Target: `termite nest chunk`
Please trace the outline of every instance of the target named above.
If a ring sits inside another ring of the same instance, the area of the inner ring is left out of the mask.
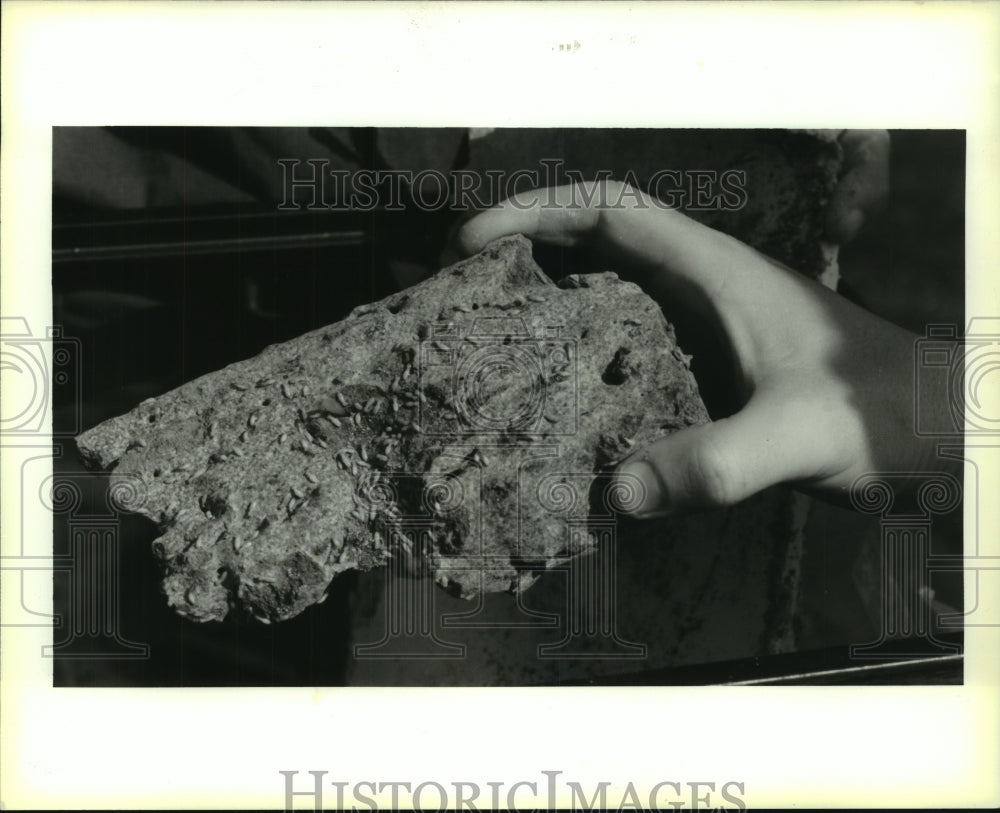
[[[226,514],[229,510],[228,495],[221,493],[213,493],[202,497],[199,501],[199,505],[203,511],[212,518],[218,518]]]

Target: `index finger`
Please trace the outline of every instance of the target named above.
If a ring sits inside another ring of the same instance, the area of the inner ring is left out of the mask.
[[[812,343],[822,343],[836,329],[829,317],[829,299],[837,296],[817,283],[778,264],[738,240],[706,226],[627,185],[613,181],[523,192],[474,217],[461,228],[456,241],[466,253],[481,250],[492,239],[519,232],[533,239],[565,246],[588,244],[604,250],[617,261],[628,265],[634,279],[653,297],[663,303],[676,303],[710,325],[716,326],[729,341],[748,380],[757,380],[772,358],[780,358],[808,338]]]
[[[561,246],[592,244],[625,261],[637,271],[641,282],[651,295],[679,300],[704,312],[726,310],[730,304],[741,309],[769,294],[762,291],[761,267],[767,268],[749,247],[692,219],[628,185],[611,180],[527,191],[517,194],[466,222],[455,237],[459,250],[468,255],[480,251],[489,241],[517,232],[533,239]]]

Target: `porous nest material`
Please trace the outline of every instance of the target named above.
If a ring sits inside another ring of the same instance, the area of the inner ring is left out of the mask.
[[[288,619],[323,599],[333,576],[351,568],[371,569],[396,556],[433,573],[439,584],[461,595],[524,589],[538,572],[594,547],[587,516],[615,511],[641,496],[627,483],[616,492],[609,470],[636,445],[708,419],[687,362],[658,306],[636,286],[610,273],[567,277],[557,287],[534,265],[528,240],[518,236],[501,239],[480,254],[378,303],[357,308],[343,321],[267,349],[257,356],[190,382],[78,436],[78,448],[89,467],[114,468],[111,487],[134,482],[141,494],[128,507],[156,521],[164,532],[152,545],[166,572],[163,584],[169,603],[186,618],[219,621],[235,610],[268,622]]]

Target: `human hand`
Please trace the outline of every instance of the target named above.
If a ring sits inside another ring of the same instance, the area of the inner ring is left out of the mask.
[[[844,130],[838,138],[844,153],[843,171],[827,207],[825,228],[827,238],[836,244],[845,244],[854,239],[869,216],[882,210],[887,202],[889,190],[889,170],[890,136],[887,130]]]
[[[776,483],[789,483],[845,503],[853,480],[870,471],[919,471],[939,466],[932,443],[917,437],[913,429],[913,353],[916,336],[861,309],[817,283],[764,256],[739,241],[696,222],[637,191],[616,182],[523,192],[465,222],[456,236],[458,252],[470,255],[502,235],[520,232],[533,239],[564,246],[586,246],[606,252],[620,266],[630,267],[645,290],[658,300],[685,308],[722,336],[736,364],[734,387],[742,396],[742,408],[733,416],[677,432],[637,451],[621,464],[619,471],[642,479],[647,496],[634,514],[645,517],[732,504]]]

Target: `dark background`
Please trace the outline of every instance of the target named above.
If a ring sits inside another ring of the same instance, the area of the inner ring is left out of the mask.
[[[79,403],[56,402],[56,433],[89,427],[204,373],[343,316],[355,305],[384,297],[422,268],[434,268],[453,220],[447,213],[276,213],[272,162],[265,173],[234,159],[234,151],[251,149],[236,136],[177,128],[89,130],[83,140],[63,128],[54,140],[53,320],[82,346]],[[176,617],[158,592],[159,573],[147,545],[154,535],[147,521],[126,515],[121,521],[120,577],[123,638],[150,644],[150,659],[130,660],[56,657],[56,685],[337,685],[346,663],[346,629],[335,621],[348,613],[354,575],[338,576],[326,605],[274,628],[257,625],[196,625]],[[873,311],[922,335],[929,323],[964,323],[965,137],[960,131],[893,131],[890,196],[886,210],[870,218],[857,240],[841,249],[841,273],[849,294]],[[798,619],[800,649],[810,651],[872,639],[877,631],[853,575],[861,549],[879,536],[878,520],[816,504],[807,529]],[[444,168],[462,160],[462,133],[444,133],[437,148],[380,140],[375,130],[357,130],[315,135],[348,166],[355,162],[388,167],[414,161]],[[56,576],[56,611],[69,607],[68,579]],[[83,476],[71,452],[56,462],[57,472]],[[55,552],[67,552],[67,526],[56,520]],[[954,606],[961,606],[961,594],[955,584],[942,586]],[[110,641],[108,655],[121,646]],[[268,143],[249,145],[264,152]]]

